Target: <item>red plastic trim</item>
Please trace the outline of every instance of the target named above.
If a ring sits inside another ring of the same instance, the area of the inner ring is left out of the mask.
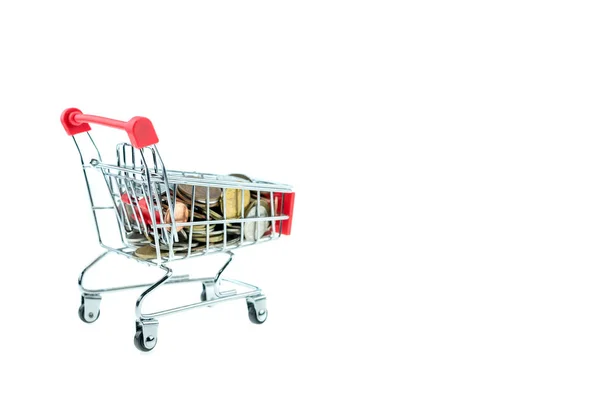
[[[64,128],[68,135],[72,136],[76,134],[89,131],[91,128],[89,124],[74,124],[71,119],[73,114],[78,114],[76,113],[82,114],[81,110],[74,108],[65,109],[61,115],[61,121]]]
[[[121,200],[126,204],[131,205],[135,215],[136,220],[141,223],[145,223],[147,225],[152,225],[152,221],[148,205],[145,198],[141,198],[137,199],[137,203],[139,206],[139,210],[132,202],[130,198],[128,193],[123,193],[121,196]],[[160,215],[158,211],[155,211],[155,221],[160,221]],[[140,209],[142,214],[140,219]]]
[[[89,123],[93,123],[124,130],[127,132],[131,143],[135,148],[140,149],[158,143],[158,137],[150,120],[144,117],[133,117],[127,122],[91,115],[84,114],[79,110],[75,108],[68,108],[61,114],[61,121],[64,128],[68,135],[73,135],[91,130]]]
[[[281,233],[285,235],[290,235],[292,226],[293,215],[295,196],[295,192],[289,193],[274,193],[275,201],[275,206],[278,214],[281,214],[289,216],[289,220],[284,220],[281,225]],[[279,232],[279,223],[275,221],[275,232]],[[283,210],[281,210],[282,198],[283,196]]]

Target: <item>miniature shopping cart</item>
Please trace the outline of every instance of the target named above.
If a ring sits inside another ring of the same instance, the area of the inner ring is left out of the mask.
[[[140,351],[151,351],[157,344],[158,317],[199,307],[210,306],[229,300],[245,299],[251,323],[262,324],[267,318],[266,298],[259,287],[221,276],[232,260],[234,249],[271,241],[291,232],[294,197],[291,186],[262,181],[252,180],[242,175],[227,176],[170,170],[166,169],[156,146],[158,139],[152,124],[147,118],[135,117],[126,122],[84,114],[79,109],[69,108],[62,113],[61,121],[68,135],[72,136],[80,156],[100,245],[106,250],[85,268],[78,277],[81,294],[80,319],[87,323],[95,322],[100,314],[101,294],[120,290],[149,287],[138,297],[135,305],[136,325],[134,343]],[[85,274],[109,253],[114,253],[163,270],[166,274],[153,283],[90,290],[82,285]],[[149,294],[161,285],[197,281],[202,283],[201,301],[151,313],[143,313],[142,306]],[[187,275],[172,276],[172,262],[210,254],[223,254],[228,258],[213,278],[192,278]],[[131,142],[117,144],[116,163],[112,164],[103,161],[101,153],[90,135],[90,122],[125,130]],[[115,237],[117,245],[105,243],[106,227],[98,222],[101,214],[116,218],[114,225],[118,226],[118,236],[113,225],[111,232]],[[100,203],[91,178],[93,174],[108,191],[105,203]],[[90,150],[92,157],[84,150],[83,141]],[[222,285],[234,288],[225,290]]]

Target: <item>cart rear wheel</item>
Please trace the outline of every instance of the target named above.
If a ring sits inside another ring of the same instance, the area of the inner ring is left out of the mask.
[[[267,318],[268,314],[268,310],[264,309],[257,311],[253,303],[249,303],[247,304],[248,308],[248,315],[251,322],[255,324],[261,324],[265,322]]]
[[[100,310],[99,310],[95,313],[94,313],[90,311],[86,312],[85,304],[81,304],[79,308],[79,312],[78,313],[81,320],[86,323],[92,323],[96,321],[99,318],[100,314]]]

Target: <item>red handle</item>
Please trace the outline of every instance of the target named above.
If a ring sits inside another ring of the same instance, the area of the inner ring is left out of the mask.
[[[91,130],[89,123],[93,123],[124,130],[127,132],[131,143],[135,148],[140,149],[158,143],[158,137],[150,120],[144,117],[133,117],[127,122],[91,115],[84,114],[79,110],[75,108],[68,108],[61,114],[61,121],[64,128],[68,135],[73,135]]]

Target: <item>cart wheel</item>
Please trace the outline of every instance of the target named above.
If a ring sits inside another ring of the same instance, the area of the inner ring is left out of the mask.
[[[81,304],[79,308],[79,312],[78,313],[81,320],[86,323],[92,323],[94,322],[99,318],[100,314],[100,310],[98,309],[95,313],[91,311],[86,312],[86,308],[84,304]]]
[[[134,339],[134,344],[137,349],[143,352],[148,352],[152,350],[156,345],[157,338],[153,338],[154,343],[149,347],[148,346],[144,341],[144,339],[143,334],[141,330],[137,330],[135,334]]]
[[[267,309],[262,309],[258,311],[256,309],[254,305],[254,304],[248,302],[247,305],[248,309],[248,313],[250,321],[255,324],[261,324],[265,322],[267,318],[268,314],[268,313]]]

